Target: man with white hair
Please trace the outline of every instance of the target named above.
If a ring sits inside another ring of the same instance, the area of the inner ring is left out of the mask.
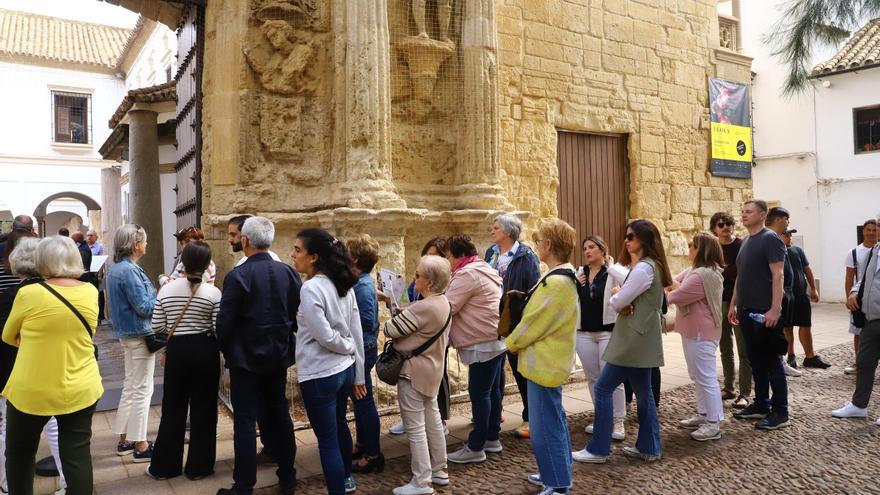
[[[242,249],[248,260],[226,275],[216,326],[218,344],[230,371],[232,404],[234,409],[234,483],[232,487],[219,489],[217,495],[250,495],[256,482],[256,436],[255,425],[259,423],[262,438],[278,465],[278,474],[282,494],[293,494],[295,487],[294,457],[296,449],[288,402],[285,396],[288,368],[294,364],[296,317],[299,305],[300,277],[290,266],[272,259],[268,253],[276,231],[272,222],[262,216],[247,218],[241,229]]]
[[[91,251],[93,256],[98,256],[104,254],[104,247],[102,243],[98,242],[98,238],[97,234],[95,230],[91,229],[87,231],[86,238],[88,246]]]

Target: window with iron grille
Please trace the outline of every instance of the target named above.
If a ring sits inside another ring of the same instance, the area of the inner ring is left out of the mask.
[[[854,123],[855,152],[856,154],[868,152],[880,151],[880,106],[874,106],[870,107],[853,109]]]
[[[91,95],[87,94],[52,91],[52,130],[53,142],[58,143],[87,144],[91,143]]]

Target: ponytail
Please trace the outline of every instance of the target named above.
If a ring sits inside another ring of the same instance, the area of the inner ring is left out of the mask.
[[[209,245],[203,241],[198,240],[189,242],[184,248],[181,254],[181,261],[183,264],[187,279],[191,285],[200,284],[202,281],[203,275],[209,266],[211,262],[212,253]]]

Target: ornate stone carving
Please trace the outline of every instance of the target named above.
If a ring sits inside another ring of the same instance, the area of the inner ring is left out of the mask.
[[[309,72],[315,66],[314,59],[318,50],[316,40],[297,31],[285,20],[266,20],[260,27],[257,39],[249,43],[249,47],[244,49],[244,54],[250,67],[256,72],[263,87],[269,91],[281,94],[311,94],[317,90],[319,79]]]
[[[288,22],[296,28],[322,32],[329,30],[329,10],[326,2],[321,0],[255,0],[252,5],[252,17],[262,22],[270,20],[283,20]]]
[[[446,42],[430,39],[419,35],[405,38],[396,44],[395,48],[402,54],[407,64],[409,77],[412,88],[410,100],[407,104],[409,113],[418,118],[424,118],[433,108],[434,88],[441,65],[455,52],[455,45],[450,41]]]
[[[278,97],[265,95],[260,98],[259,111],[260,144],[266,159],[274,161],[286,162],[283,172],[288,180],[295,183],[310,183],[324,177],[326,169],[324,165],[327,154],[324,149],[330,127],[327,109],[316,110],[317,102],[313,99],[298,97]]]

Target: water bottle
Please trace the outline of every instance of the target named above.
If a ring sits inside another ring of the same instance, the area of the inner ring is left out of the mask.
[[[762,325],[765,321],[765,317],[763,314],[757,313],[749,313],[749,315],[748,316],[756,322]]]

